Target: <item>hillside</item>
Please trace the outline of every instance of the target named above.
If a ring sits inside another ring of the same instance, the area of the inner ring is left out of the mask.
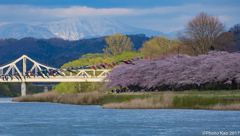
[[[44,64],[55,67],[61,67],[63,64],[76,59],[80,58],[83,54],[90,53],[100,53],[104,52],[102,50],[106,44],[105,41],[105,37],[77,40],[73,41],[65,40],[59,38],[43,39],[37,39],[29,37],[28,38],[24,38],[19,40],[15,39],[10,39],[0,40],[0,48],[2,52],[1,51],[0,58],[0,65],[10,62],[20,57],[24,54],[37,61]],[[136,49],[139,49],[145,41],[149,40],[150,38],[140,34],[141,35],[129,35],[129,36],[134,44]]]

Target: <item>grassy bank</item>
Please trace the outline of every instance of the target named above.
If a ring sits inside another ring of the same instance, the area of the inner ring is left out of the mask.
[[[50,92],[42,93],[20,97],[13,99],[13,101],[24,102],[48,102],[68,104],[85,105],[100,105],[104,108],[119,109],[202,109],[225,110],[240,110],[240,90],[235,90],[233,91],[195,91],[173,92],[165,92],[159,93],[161,92],[145,93],[133,93],[111,94],[93,93],[71,94],[60,94],[56,92]]]

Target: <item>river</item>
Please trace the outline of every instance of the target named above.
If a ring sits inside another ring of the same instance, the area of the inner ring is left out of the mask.
[[[240,111],[224,111],[202,110],[131,110],[109,109],[102,109],[101,106],[88,106],[74,105],[50,103],[22,103],[10,102],[12,98],[0,98],[0,136],[3,135],[11,136],[18,135],[22,136],[31,135],[37,136],[62,135],[140,135],[202,135],[205,131],[214,132],[226,132],[235,131],[240,133]]]

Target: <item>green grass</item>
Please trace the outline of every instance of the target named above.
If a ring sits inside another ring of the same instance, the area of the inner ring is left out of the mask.
[[[199,107],[205,107],[213,105],[220,103],[225,103],[227,102],[223,99],[220,99],[222,98],[216,96],[210,97],[196,96],[192,96],[189,95],[185,96],[181,96],[183,97],[175,96],[174,95],[173,104],[173,108],[184,109],[192,109],[196,107],[196,106]]]
[[[147,98],[152,96],[150,94],[134,95],[128,94],[130,95],[115,94],[108,94],[103,98],[105,99],[102,99],[99,103],[99,105],[101,105],[109,103],[119,103],[123,102],[130,101],[137,98],[138,98],[142,99]]]
[[[225,90],[212,90],[204,91],[193,90],[189,91],[185,91],[181,92],[178,91],[172,92],[173,98],[172,107],[168,108],[175,109],[206,109],[207,107],[215,105],[220,104],[224,105],[233,103],[240,102],[240,90],[227,91]],[[107,94],[103,100],[99,103],[101,105],[109,103],[116,103],[127,102],[137,98],[143,99],[152,97],[155,98],[159,97],[161,98],[166,93],[170,93],[168,92],[150,92],[148,93],[138,93],[112,94]]]

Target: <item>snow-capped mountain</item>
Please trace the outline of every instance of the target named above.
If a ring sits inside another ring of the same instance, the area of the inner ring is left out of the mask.
[[[119,32],[119,33],[126,32],[131,32],[133,28],[124,24],[110,19],[97,17],[93,18],[94,17],[87,17],[85,18],[69,19],[61,21],[60,21],[45,23],[38,26],[46,28],[49,30],[55,35],[64,39],[77,40],[85,37],[102,36],[113,34]]]
[[[17,23],[13,24],[9,24],[1,26],[0,27],[0,39],[10,38],[14,38],[19,39],[26,37],[43,38],[49,38],[56,37],[52,32],[45,28],[36,26],[32,26],[24,24],[20,24]]]
[[[0,39],[7,38],[15,38],[20,39],[25,37],[44,38],[50,38],[57,37],[65,39],[74,40],[76,40],[84,38],[105,36],[110,35],[115,33],[132,34],[144,34],[149,37],[154,36],[164,35],[167,36],[167,34],[165,34],[159,31],[150,30],[138,28],[133,27],[118,21],[102,17],[82,17],[84,18],[66,19],[66,20],[50,22],[42,24],[36,26],[32,26],[24,24],[9,24],[1,26],[0,27]]]

